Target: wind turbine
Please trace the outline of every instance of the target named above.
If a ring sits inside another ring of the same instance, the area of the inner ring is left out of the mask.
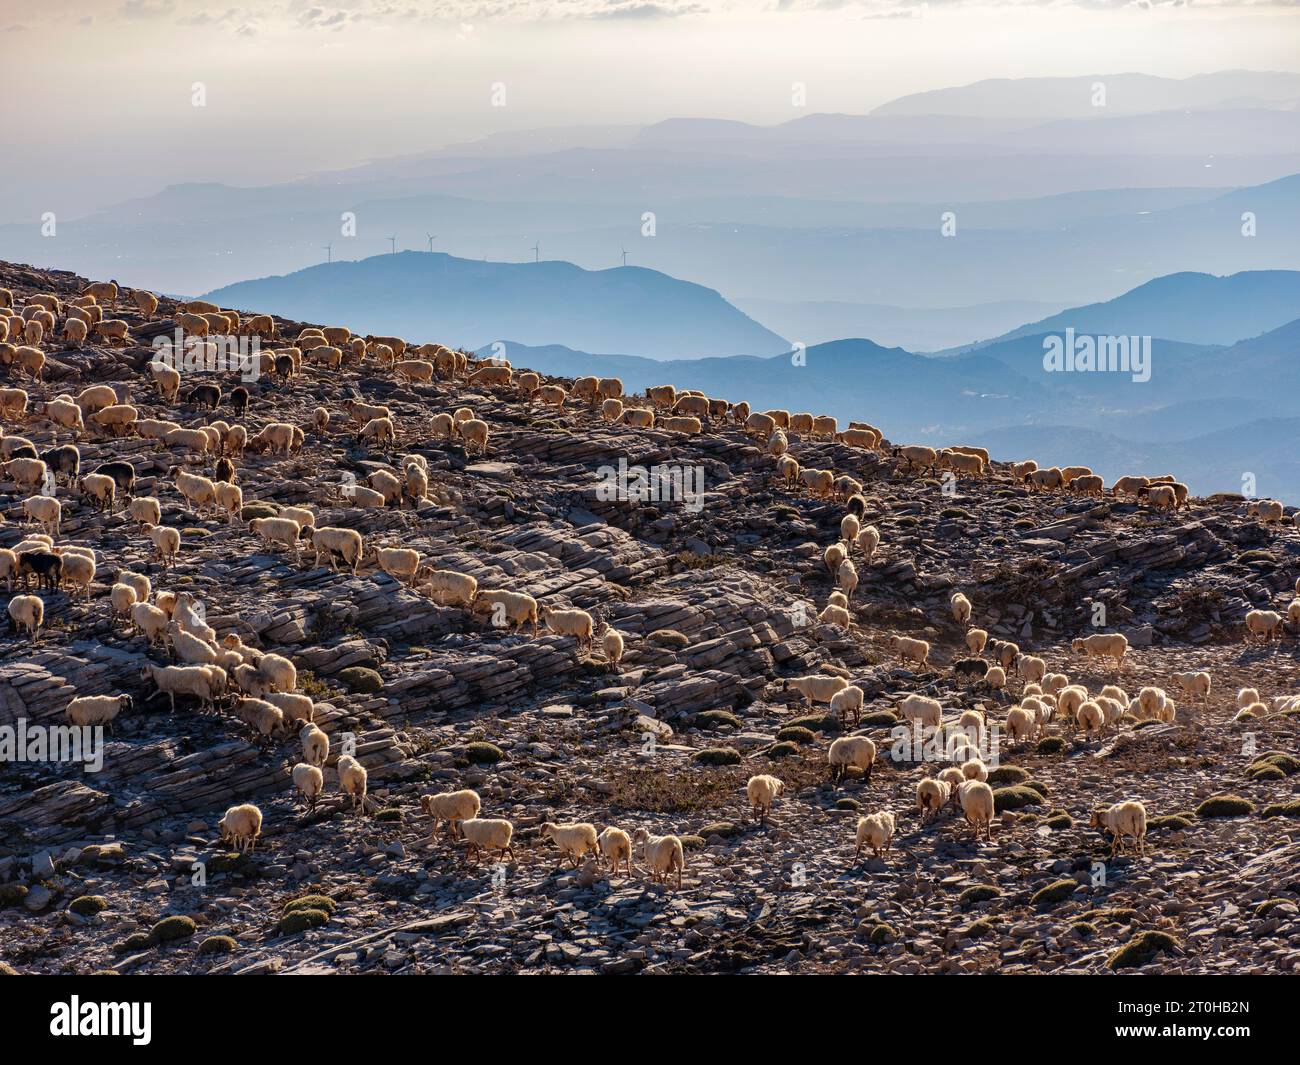
[[[327,252],[327,263],[332,262],[332,244],[329,244],[323,247]]]
[[[623,266],[626,267],[627,265],[627,257],[628,253],[625,247],[621,246],[622,252]]]
[[[532,249],[535,253],[535,262],[539,262],[539,242],[532,245]]]
[[[432,255],[433,247],[433,242],[437,239],[437,235],[431,234],[427,234],[428,237],[429,251]]]
[[[395,235],[385,238],[390,240],[391,249],[391,253],[395,254],[395,246],[396,236]]]

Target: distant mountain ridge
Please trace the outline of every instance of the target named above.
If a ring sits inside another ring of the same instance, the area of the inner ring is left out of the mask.
[[[1194,344],[1224,345],[1263,334],[1300,317],[1300,271],[1247,271],[1226,276],[1186,272],[1156,278],[1108,301],[1068,309],[1018,328],[993,339],[957,350],[977,350],[1022,337],[1053,333],[1072,328],[1079,334],[1152,336]]]
[[[461,259],[441,253],[403,252],[307,268],[288,275],[251,280],[215,290],[204,297],[234,308],[274,307],[307,320],[331,320],[365,333],[387,328],[407,337],[475,348],[507,337],[538,346],[559,341],[593,350],[629,350],[652,359],[779,353],[790,344],[727,302],[714,290],[644,268],[627,266],[592,272],[566,262],[504,263]]]

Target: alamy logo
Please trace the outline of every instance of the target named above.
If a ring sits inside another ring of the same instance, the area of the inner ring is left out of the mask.
[[[205,339],[193,336],[186,337],[181,329],[176,328],[174,340],[161,335],[153,339],[153,362],[173,368],[182,373],[219,372],[237,372],[246,383],[257,379],[261,370],[260,336],[242,336],[214,335]]]
[[[1043,367],[1046,372],[1083,372],[1102,371],[1130,373],[1134,382],[1148,382],[1151,376],[1151,336],[1076,336],[1073,327],[1066,329],[1064,336],[1053,334],[1043,337]]]
[[[704,468],[697,466],[677,466],[661,464],[650,467],[628,465],[626,458],[620,457],[618,467],[603,465],[596,470],[601,482],[596,486],[596,496],[602,503],[617,500],[639,502],[683,502],[686,510],[695,514],[702,510],[704,501]]]
[[[83,1002],[74,994],[69,1002],[56,1002],[51,1005],[50,1033],[54,1036],[129,1036],[136,1046],[148,1045],[151,1040],[151,1003],[117,1003]]]
[[[12,725],[0,725],[0,762],[55,763],[82,762],[85,772],[98,773],[103,767],[104,731],[102,726],[45,725],[29,724],[27,718],[21,717]]]

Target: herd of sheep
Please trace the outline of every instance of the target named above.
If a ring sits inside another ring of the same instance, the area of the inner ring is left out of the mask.
[[[549,629],[618,670],[625,636],[583,609],[552,607],[515,588],[491,588],[410,548],[370,541],[353,529],[318,525],[313,507],[289,507],[245,522],[238,466],[248,452],[288,457],[301,451],[308,436],[345,426],[361,446],[393,460],[366,481],[335,486],[321,504],[374,508],[420,505],[438,491],[424,456],[400,449],[438,442],[486,455],[494,428],[466,405],[436,416],[416,434],[388,407],[350,398],[339,411],[317,406],[307,426],[271,421],[257,426],[257,405],[248,388],[210,377],[184,391],[177,350],[157,346],[144,377],[50,396],[41,379],[47,349],[134,343],[133,327],[115,313],[125,299],[146,323],[160,312],[157,296],[99,281],[72,298],[36,293],[21,300],[0,288],[0,368],[29,385],[0,388],[2,494],[30,527],[13,547],[0,550],[0,572],[11,595],[7,610],[13,631],[40,640],[47,596],[62,589],[87,597],[103,568],[113,575],[103,607],[167,660],[141,659],[140,678],[176,710],[178,697],[231,716],[262,742],[279,743],[294,735],[302,755],[286,782],[310,809],[324,792],[331,745],[290,660],[214,630],[193,594],[164,587],[60,536],[63,501],[75,496],[79,505],[125,516],[148,542],[165,579],[185,544],[182,530],[162,524],[163,498],[137,493],[135,469],[124,460],[82,469],[79,441],[131,437],[151,440],[178,459],[165,486],[194,511],[245,527],[267,550],[353,574],[370,564],[440,606],[460,608],[504,630]],[[894,458],[900,473],[918,471],[949,478],[1003,477],[1029,491],[1105,495],[1103,479],[1084,466],[1039,468],[1033,460],[997,468],[979,447],[887,446],[880,429],[858,421],[841,428],[833,416],[763,410],[664,385],[630,397],[619,380],[585,377],[564,384],[435,344],[413,345],[396,336],[354,336],[346,327],[306,328],[281,338],[276,320],[191,301],[175,308],[174,322],[199,349],[216,336],[257,336],[259,372],[292,388],[306,366],[324,372],[365,364],[408,383],[450,382],[512,398],[520,404],[591,410],[607,423],[687,435],[736,429],[752,437],[771,459],[775,485],[843,503],[838,536],[821,555],[831,589],[817,617],[824,623],[854,630],[853,597],[881,542],[862,483],[847,473],[802,464],[794,448],[804,440],[822,440]],[[1017,683],[1019,694],[998,720],[984,710],[965,710],[955,721],[938,699],[915,691],[896,705],[903,722],[944,739],[951,763],[935,772],[925,764],[915,788],[916,809],[923,820],[957,808],[977,840],[990,838],[996,811],[983,742],[994,728],[1011,747],[1036,740],[1055,724],[1095,741],[1126,725],[1176,721],[1176,701],[1160,684],[1141,684],[1133,693],[1114,682],[1093,691],[1058,668],[979,627],[975,595],[957,591],[949,603],[965,655],[953,664],[954,677],[998,693]],[[686,855],[680,837],[587,823],[544,823],[540,836],[575,866],[590,858],[614,875],[640,865],[656,880],[681,885]],[[419,797],[420,811],[450,840],[464,842],[466,862],[481,854],[513,858],[514,827],[508,819],[484,816],[478,793],[463,789]],[[784,680],[809,705],[823,704],[849,728],[861,723],[864,689],[828,672]],[[1126,798],[1093,812],[1093,826],[1108,832],[1115,850],[1128,845],[1144,855],[1148,811],[1137,799]],[[825,757],[835,783],[859,774],[867,786],[880,753],[871,737],[850,733],[831,741]],[[1125,476],[1109,492],[1170,511],[1193,506],[1187,486],[1170,477]],[[129,694],[73,698],[66,715],[75,726],[108,726],[134,706]],[[852,845],[887,859],[899,811],[880,807],[859,817]],[[228,809],[220,822],[221,838],[240,851],[253,849],[264,825],[260,807],[246,802]],[[1099,632],[1073,640],[1072,652],[1110,668],[1118,682],[1129,643],[1121,633]],[[1287,610],[1252,610],[1246,617],[1247,638],[1269,641],[1300,620],[1300,580]],[[337,789],[365,813],[368,772],[347,752],[334,760]],[[786,787],[776,775],[750,776],[745,792],[753,818],[765,820]],[[930,668],[931,642],[893,633],[888,648],[906,667]],[[1213,682],[1209,672],[1188,672],[1168,679],[1184,699],[1207,702]],[[1295,707],[1294,697],[1265,703],[1253,689],[1242,689],[1240,711],[1262,717]],[[1290,520],[1279,503],[1252,503],[1247,514],[1269,524]],[[147,417],[144,402],[166,407],[170,417]],[[22,431],[52,441],[43,452]],[[224,406],[232,420],[213,417]]]

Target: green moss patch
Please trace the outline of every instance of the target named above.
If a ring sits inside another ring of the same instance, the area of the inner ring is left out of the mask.
[[[1110,956],[1107,964],[1112,970],[1145,965],[1162,952],[1171,952],[1180,949],[1181,945],[1177,939],[1167,933],[1151,930],[1137,934],[1126,944]]]
[[[1019,809],[1028,806],[1042,805],[1044,797],[1034,788],[1022,785],[997,788],[994,792],[995,812],[1000,812]]]
[[[1031,903],[1036,906],[1045,907],[1050,907],[1071,896],[1077,891],[1079,886],[1074,880],[1066,879],[1059,879],[1039,890],[1032,896]]]
[[[1202,819],[1228,818],[1248,815],[1254,811],[1254,804],[1248,800],[1236,795],[1216,795],[1205,800],[1196,808],[1196,816]]]

